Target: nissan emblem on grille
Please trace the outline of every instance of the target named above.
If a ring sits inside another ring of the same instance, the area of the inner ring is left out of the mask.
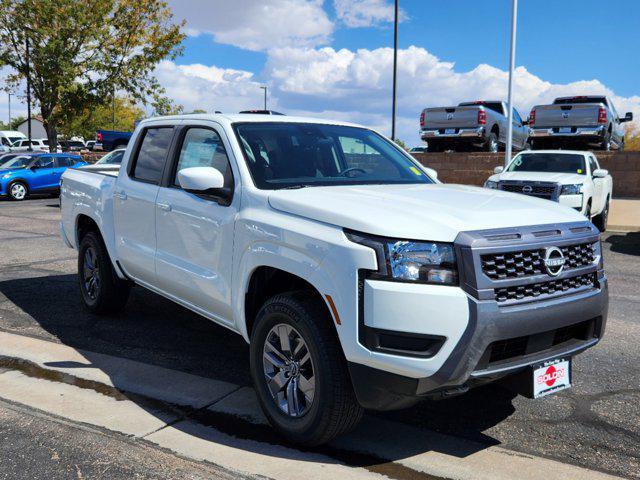
[[[547,271],[549,275],[554,276],[559,275],[562,271],[566,260],[565,259],[564,255],[560,249],[556,247],[547,247],[545,250],[544,260],[544,264]]]
[[[522,187],[522,192],[526,194],[532,193],[533,189],[530,185],[526,185]]]

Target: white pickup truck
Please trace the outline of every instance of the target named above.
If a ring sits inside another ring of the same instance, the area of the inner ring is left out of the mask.
[[[602,233],[606,230],[613,185],[612,177],[607,170],[601,168],[595,155],[588,151],[547,150],[522,152],[516,155],[506,168],[499,166],[494,169],[495,174],[485,182],[485,187],[523,194],[554,201],[573,208],[592,220]]]
[[[78,250],[79,287],[84,305],[94,313],[109,313],[123,308],[134,283],[168,298],[243,336],[250,345],[250,370],[259,402],[270,423],[290,440],[305,445],[319,445],[357,425],[364,408],[385,410],[410,406],[422,398],[458,395],[477,385],[501,379],[520,392],[536,398],[571,386],[571,357],[596,344],[603,335],[607,315],[608,293],[598,230],[575,210],[535,198],[482,188],[439,184],[434,173],[387,139],[369,129],[344,123],[301,118],[258,115],[186,115],[141,121],[128,146],[119,172],[68,170],[61,180],[62,237],[67,245]]]

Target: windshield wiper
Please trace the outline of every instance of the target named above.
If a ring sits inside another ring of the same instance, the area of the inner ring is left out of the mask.
[[[300,189],[305,188],[310,186],[307,184],[294,184],[296,185],[291,185],[284,187],[279,188],[279,190],[289,190]]]

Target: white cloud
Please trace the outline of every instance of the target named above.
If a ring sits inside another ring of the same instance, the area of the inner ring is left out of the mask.
[[[394,8],[393,1],[381,0],[334,0],[334,7],[338,18],[347,26],[352,28],[376,26],[385,23],[392,23],[394,19]],[[401,9],[399,12],[399,20],[401,21],[407,17]]]
[[[328,43],[334,27],[323,8],[323,0],[188,0],[170,0],[169,3],[177,20],[186,19],[186,34],[197,35],[202,33],[211,34],[216,42],[233,45],[245,49],[257,51],[267,50],[274,47],[292,46],[316,46]]]
[[[325,48],[288,48],[269,50],[267,64],[262,76],[269,80],[269,107],[288,113],[351,121],[375,128],[386,134],[390,132],[392,68],[392,49],[356,50]],[[430,106],[454,105],[462,101],[481,99],[506,99],[507,72],[483,63],[469,71],[456,71],[454,63],[443,61],[422,48],[413,46],[399,51],[398,112],[398,136],[411,143],[418,142],[418,119],[421,109]],[[173,98],[190,110],[198,108],[236,112],[242,109],[260,107],[262,102],[261,84],[250,72],[200,65],[177,66],[168,60],[158,67],[158,77]],[[532,105],[551,102],[557,96],[580,94],[605,94],[611,96],[620,114],[631,111],[640,119],[640,96],[624,97],[617,95],[598,80],[582,80],[564,84],[555,84],[544,80],[522,67],[517,67],[515,78],[515,104],[522,116],[526,117]]]

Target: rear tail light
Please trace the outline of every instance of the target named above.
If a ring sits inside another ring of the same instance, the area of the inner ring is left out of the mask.
[[[98,142],[102,142],[103,141],[103,137],[101,133],[97,133],[97,140]]]
[[[536,114],[536,112],[535,108],[530,111],[529,122],[530,127],[535,125]]]
[[[604,107],[600,107],[598,113],[598,123],[601,124],[606,124],[607,122],[607,113],[605,108]]]
[[[486,111],[482,110],[479,110],[477,116],[477,123],[480,125],[485,125],[486,123],[487,118],[486,115]]]
[[[424,127],[425,123],[425,114],[423,111],[420,116],[420,127]]]

